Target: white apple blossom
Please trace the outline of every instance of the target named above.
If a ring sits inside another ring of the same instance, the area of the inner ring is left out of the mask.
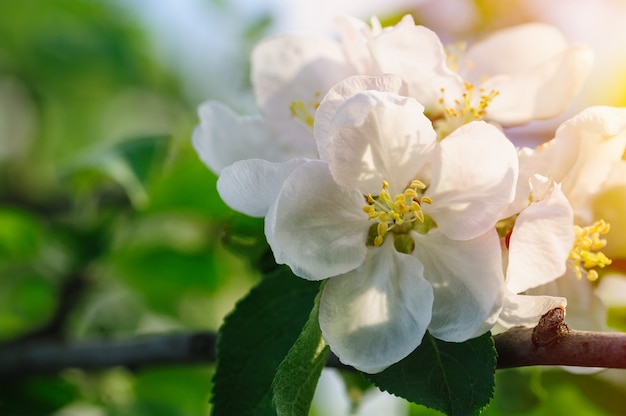
[[[336,83],[354,74],[371,75],[393,74],[403,79],[408,88],[403,94],[417,99],[426,109],[426,113],[434,122],[440,137],[444,137],[458,127],[470,121],[484,119],[506,125],[521,124],[536,119],[552,117],[564,109],[579,89],[590,67],[591,53],[585,46],[569,46],[557,30],[545,24],[525,25],[500,31],[465,50],[457,45],[444,46],[436,34],[423,26],[416,25],[408,14],[397,25],[383,29],[377,19],[373,18],[371,27],[354,18],[339,18],[337,22],[341,35],[341,42],[321,36],[301,35],[288,35],[271,38],[259,44],[252,54],[252,83],[260,115],[241,117],[217,102],[206,102],[199,107],[200,122],[193,134],[193,144],[205,164],[217,173],[237,160],[259,158],[274,162],[282,162],[296,157],[317,158],[316,146],[312,136],[312,128],[317,108],[328,90]]]
[[[498,236],[494,226],[512,199],[517,175],[517,159],[514,147],[497,128],[483,122],[473,122],[459,128],[440,143],[430,121],[423,113],[424,107],[413,99],[393,92],[400,84],[391,77],[378,78],[352,77],[335,86],[320,105],[315,122],[315,132],[321,160],[299,159],[280,164],[257,160],[241,161],[223,170],[217,186],[225,201],[235,208],[254,215],[266,215],[265,232],[277,262],[289,265],[295,274],[310,280],[327,279],[320,302],[320,324],[324,338],[343,362],[366,372],[378,372],[405,357],[419,345],[426,330],[445,341],[460,342],[485,333],[495,323],[501,307],[504,282]],[[259,197],[259,190],[269,193],[269,197]]]
[[[626,108],[590,107],[562,124],[557,131],[554,139],[535,149],[523,148],[520,152],[520,178],[535,172],[559,183],[573,210],[574,239],[567,261],[567,269],[558,279],[536,286],[537,280],[515,287],[521,291],[527,286],[526,294],[535,295],[562,296],[568,299],[567,315],[569,324],[576,329],[599,330],[605,329],[606,309],[594,292],[592,281],[598,278],[598,270],[612,263],[601,251],[606,242],[603,238],[610,228],[602,219],[594,218],[592,200],[605,189],[606,184],[614,175],[615,167],[623,163],[622,159],[626,146]],[[520,197],[530,192],[528,183],[519,180],[517,203]]]
[[[550,309],[567,305],[567,300],[559,296],[529,296],[520,294],[530,289],[553,281],[565,273],[569,256],[574,242],[573,211],[560,186],[540,175],[534,175],[530,178],[519,178],[520,182],[526,180],[530,186],[530,193],[523,207],[511,204],[508,211],[516,213],[498,223],[499,233],[504,236],[503,253],[506,266],[506,289],[504,306],[498,323],[505,328],[515,326],[535,326],[542,315]]]
[[[256,116],[239,116],[221,103],[210,101],[201,104],[198,110],[200,121],[193,133],[193,144],[201,159],[210,169],[219,174],[223,168],[239,160],[259,158],[275,162],[281,162],[297,157],[317,158],[317,153],[312,128],[315,110],[330,87],[356,72],[346,60],[339,43],[320,36],[289,35],[271,38],[258,44],[252,53],[251,76],[256,100],[260,114]]]
[[[435,120],[443,137],[455,128],[472,120],[483,118],[507,126],[523,124],[532,120],[550,118],[564,110],[579,90],[591,68],[593,58],[591,48],[581,45],[570,46],[563,35],[555,28],[547,24],[535,23],[520,25],[494,32],[484,39],[472,44],[466,49],[463,42],[444,46],[436,34],[423,26],[415,25],[412,17],[407,15],[394,27],[384,29],[374,20],[371,28],[356,19],[344,18],[340,23],[349,57],[356,68],[369,73],[390,73],[401,77],[408,85],[409,95],[417,99],[426,107],[426,112]]]

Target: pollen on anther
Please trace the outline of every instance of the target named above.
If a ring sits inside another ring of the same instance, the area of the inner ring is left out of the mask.
[[[596,280],[599,276],[596,268],[603,268],[613,263],[605,254],[600,251],[606,244],[606,240],[599,237],[605,234],[610,230],[610,225],[603,220],[600,220],[591,225],[586,227],[574,226],[575,240],[571,251],[569,257],[570,264],[576,276],[580,280],[584,276],[591,281]]]
[[[387,233],[391,231],[402,234],[406,233],[413,228],[410,224],[416,222],[424,223],[425,217],[421,207],[422,202],[429,204],[433,202],[431,199],[421,195],[426,186],[424,183],[418,180],[413,180],[408,188],[402,193],[396,195],[392,198],[387,191],[389,185],[386,181],[382,181],[381,192],[375,197],[370,194],[366,196],[367,205],[363,206],[363,211],[368,214],[368,219],[377,221],[376,232],[377,235],[374,240],[374,245],[379,246],[383,241]]]

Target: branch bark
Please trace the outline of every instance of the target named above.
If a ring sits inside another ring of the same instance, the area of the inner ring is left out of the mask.
[[[560,307],[551,310],[544,314],[535,328],[513,328],[506,332],[495,336],[494,340],[498,356],[497,369],[539,365],[553,365],[626,369],[626,334],[622,333],[576,331],[569,328],[564,321],[564,309]]]
[[[85,370],[97,370],[117,366],[124,366],[132,369],[154,365],[211,363],[215,361],[215,348],[216,334],[206,332],[161,335],[121,341],[104,341],[79,344],[67,344],[56,342],[23,343],[0,348],[0,379],[10,379],[35,374],[53,373],[68,368],[77,368]]]
[[[154,336],[122,341],[103,341],[80,344],[46,343],[40,342],[0,347],[0,379],[8,380],[33,374],[52,373],[68,368],[77,368],[85,370],[97,370],[117,366],[123,366],[133,369],[157,365],[209,364],[215,362],[216,333],[199,332]],[[526,366],[547,365],[615,368],[626,369],[626,333],[589,332],[560,329],[559,335],[555,338],[538,336],[543,327],[539,325],[535,328],[515,328],[494,337],[498,356],[497,369]],[[331,354],[326,367],[354,370],[340,362],[336,356]]]

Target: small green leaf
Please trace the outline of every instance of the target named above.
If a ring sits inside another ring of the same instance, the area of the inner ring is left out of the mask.
[[[496,354],[491,333],[462,343],[452,343],[441,341],[426,333],[421,345],[407,357],[378,374],[367,375],[379,388],[418,404],[424,405],[451,415],[467,415],[478,414],[489,402],[493,394],[496,359]]]
[[[319,311],[319,295],[309,318],[297,340],[279,367],[273,381],[272,387],[274,395],[274,405],[279,416],[295,416],[308,415],[316,386],[329,354],[329,348],[323,339],[318,319]]]
[[[104,178],[112,180],[121,186],[126,192],[133,205],[137,208],[145,208],[148,202],[147,185],[154,170],[163,166],[165,159],[170,138],[166,136],[147,136],[124,141],[104,148],[98,147],[92,149],[79,157],[66,167],[61,176],[72,180],[77,186],[90,187]]]
[[[212,399],[214,416],[251,415],[275,415],[276,411],[272,406],[272,395],[271,388],[274,375],[301,332],[312,310],[315,297],[319,290],[319,283],[307,281],[297,277],[286,267],[281,267],[265,278],[238,303],[235,309],[225,320],[219,332],[217,347],[217,362]]]

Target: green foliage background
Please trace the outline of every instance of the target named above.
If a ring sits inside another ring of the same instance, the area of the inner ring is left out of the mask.
[[[147,334],[197,330],[216,331],[235,303],[258,281],[267,249],[262,233],[262,222],[234,213],[221,202],[215,190],[215,176],[203,166],[190,146],[190,135],[196,120],[194,103],[184,96],[181,80],[165,69],[151,54],[150,40],[139,24],[114,3],[85,0],[0,0],[0,343],[9,343],[47,327],[46,338],[73,341],[131,337]],[[93,414],[98,415],[204,415],[209,413],[213,365],[161,366],[137,369],[114,368],[91,373],[70,369],[54,375],[32,375],[0,381],[0,414],[8,416]],[[560,370],[521,369],[497,372],[495,400],[486,411],[487,415],[518,414],[522,415],[625,414],[626,375],[619,371],[587,376],[573,375]],[[271,18],[250,23],[241,42],[244,50],[264,35]],[[350,397],[357,403],[368,381],[347,382]],[[54,328],[48,327],[58,308],[70,305]],[[438,414],[414,404],[407,410],[413,415]]]

